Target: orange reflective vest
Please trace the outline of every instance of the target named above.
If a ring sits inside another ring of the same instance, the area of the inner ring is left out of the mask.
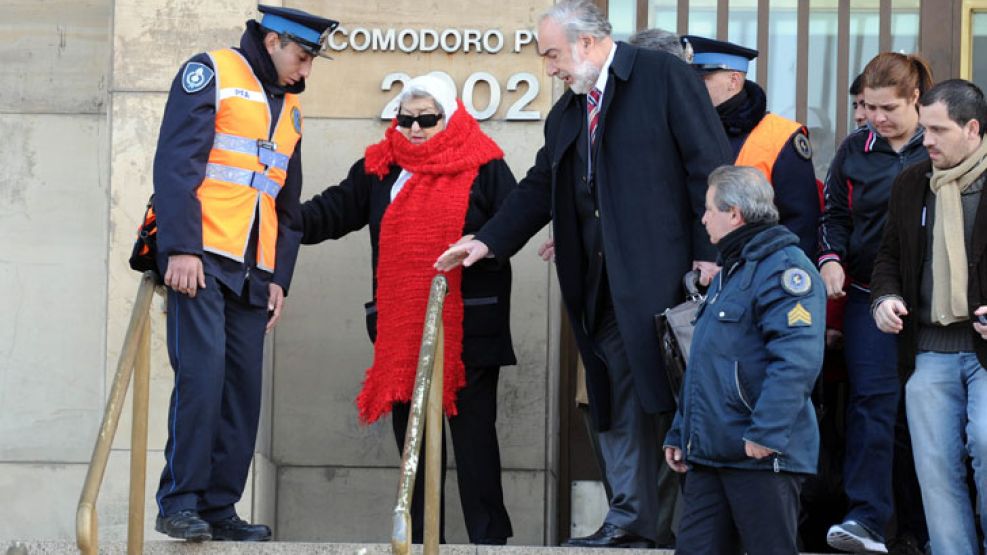
[[[275,267],[278,226],[276,198],[285,184],[288,163],[302,134],[302,119],[298,95],[286,94],[275,130],[271,135],[271,115],[265,91],[246,60],[232,48],[209,52],[216,74],[216,100],[215,139],[209,155],[205,177],[197,191],[202,213],[203,250],[243,262],[255,217],[259,218],[256,267],[273,272]]]
[[[769,182],[773,184],[772,177],[772,169],[779,155],[794,133],[804,128],[802,124],[774,114],[767,113],[747,137],[735,161],[736,166],[749,166],[759,169],[766,177]]]

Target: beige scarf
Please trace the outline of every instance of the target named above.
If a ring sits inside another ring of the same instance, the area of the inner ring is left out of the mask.
[[[929,186],[936,197],[936,202],[933,229],[933,247],[932,258],[933,272],[932,321],[943,326],[969,319],[968,299],[968,275],[964,228],[964,221],[961,194],[987,170],[987,140],[983,140],[976,151],[955,167],[943,170],[934,169]]]

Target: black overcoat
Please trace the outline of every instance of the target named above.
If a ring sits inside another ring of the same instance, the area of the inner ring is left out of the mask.
[[[303,228],[302,244],[316,244],[328,239],[338,239],[365,226],[369,227],[372,252],[373,300],[365,304],[367,332],[373,342],[376,338],[376,271],[378,260],[381,221],[391,202],[390,190],[402,171],[398,165],[392,165],[388,174],[382,178],[366,172],[362,158],[353,165],[345,179],[302,204]],[[462,360],[467,367],[487,367],[513,365],[517,363],[513,348],[510,327],[511,267],[510,263],[489,259],[464,269],[461,286],[464,307]],[[489,220],[516,185],[515,178],[504,160],[496,159],[482,165],[472,186],[463,231],[464,235],[473,233]]]
[[[732,163],[732,151],[705,89],[693,69],[673,56],[618,43],[610,69],[597,131],[596,184],[608,280],[619,328],[634,377],[635,390],[646,412],[673,411],[674,403],[661,361],[653,317],[682,299],[681,280],[694,259],[713,260],[716,255],[701,224],[707,175],[718,166]],[[609,429],[612,399],[605,364],[593,353],[593,344],[584,324],[584,280],[587,264],[581,246],[574,192],[576,180],[586,179],[585,148],[580,148],[586,120],[585,96],[567,91],[551,109],[544,128],[545,140],[533,166],[491,221],[475,235],[499,258],[510,256],[551,219],[554,227],[556,265],[562,294],[586,369],[588,394],[594,419],[601,430]]]

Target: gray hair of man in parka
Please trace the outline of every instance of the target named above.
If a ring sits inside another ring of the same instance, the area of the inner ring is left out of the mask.
[[[746,224],[774,224],[778,222],[779,216],[773,197],[773,189],[761,171],[752,167],[725,165],[713,171],[708,178],[708,187],[714,188],[713,201],[717,209],[724,213],[733,207],[737,208]]]

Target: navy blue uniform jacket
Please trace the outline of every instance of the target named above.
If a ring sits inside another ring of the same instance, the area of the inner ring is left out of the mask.
[[[672,411],[675,406],[662,363],[653,317],[683,299],[681,280],[695,259],[714,260],[716,255],[701,224],[707,175],[718,166],[732,163],[730,147],[711,103],[698,101],[708,94],[690,67],[670,54],[648,51],[619,42],[610,68],[597,131],[596,185],[608,282],[618,325],[642,406],[648,412]],[[587,164],[576,145],[586,124],[585,95],[563,94],[548,115],[544,129],[545,141],[528,173],[494,217],[475,235],[499,258],[509,257],[551,219],[554,227],[556,266],[561,289],[586,371],[591,411],[600,430],[609,429],[611,409],[610,387],[606,369],[584,327],[584,258],[575,203],[574,184],[585,177]]]
[[[205,53],[199,53],[183,65],[172,83],[161,126],[154,166],[154,205],[158,226],[159,269],[166,273],[168,255],[191,254],[202,256],[204,272],[217,277],[221,283],[238,293],[248,286],[246,293],[253,306],[266,306],[268,301],[268,284],[273,281],[288,292],[302,233],[302,227],[299,198],[301,190],[301,140],[289,161],[286,182],[276,200],[279,230],[274,274],[256,268],[256,221],[244,263],[203,251],[201,208],[196,192],[204,177],[215,134],[216,94],[214,77],[205,87],[190,94],[182,87],[182,76],[187,63],[196,62],[212,68],[212,62]],[[304,88],[304,81],[286,90],[278,85],[273,63],[263,46],[256,22],[250,21],[242,37],[240,51],[246,58],[265,89],[271,110],[272,126],[277,123],[285,92],[300,93]]]
[[[797,245],[797,237],[782,226],[774,226],[754,236],[744,248],[739,262],[719,273],[698,313],[692,347],[675,420],[663,443],[683,449],[686,461],[708,466],[810,473],[816,472],[820,436],[810,395],[823,362],[826,290],[817,271]],[[786,269],[800,269],[812,284],[805,292],[793,293],[782,286]],[[745,456],[744,439],[773,450],[779,454],[759,460]],[[793,312],[799,304],[810,316],[808,322]]]

